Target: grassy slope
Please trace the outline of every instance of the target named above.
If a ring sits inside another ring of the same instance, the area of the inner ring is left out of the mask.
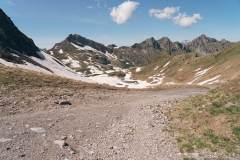
[[[227,83],[219,88],[215,89],[211,91],[206,95],[199,96],[190,98],[186,100],[177,106],[176,110],[169,114],[172,120],[172,128],[176,137],[178,141],[181,152],[187,153],[196,151],[206,149],[211,152],[216,152],[220,154],[227,155],[236,156],[236,154],[240,156],[240,77],[234,80]]]
[[[208,73],[199,79],[196,83],[202,81],[203,81],[218,75],[222,75],[221,79],[226,80],[233,79],[240,75],[240,69],[239,71],[240,65],[240,45],[238,44],[230,48],[217,55],[206,56],[202,57],[195,57],[194,54],[184,55],[179,55],[172,57],[165,55],[163,55],[153,63],[148,66],[144,67],[142,71],[133,75],[137,78],[144,80],[153,75],[158,73],[162,70],[162,66],[163,66],[169,61],[171,62],[164,72],[166,76],[165,81],[172,82],[180,83],[184,83],[192,81],[194,76],[196,72],[195,70],[199,68],[205,69],[211,66],[215,66]],[[154,71],[155,66],[159,66],[158,70]]]

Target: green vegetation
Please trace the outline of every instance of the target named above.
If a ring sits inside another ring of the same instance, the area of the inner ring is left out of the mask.
[[[240,77],[234,80],[227,83],[222,86],[211,91],[206,95],[192,97],[179,104],[174,112],[168,114],[172,120],[172,131],[175,133],[181,152],[186,153],[193,152],[197,150],[207,149],[211,152],[224,153],[227,155],[240,154]]]
[[[240,127],[237,127],[233,128],[233,133],[238,139],[240,142]]]

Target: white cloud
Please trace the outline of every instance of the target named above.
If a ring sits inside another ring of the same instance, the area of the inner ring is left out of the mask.
[[[190,27],[194,24],[198,23],[202,18],[200,14],[196,13],[195,13],[191,16],[186,15],[188,14],[182,13],[180,11],[180,7],[167,7],[163,9],[150,9],[149,12],[150,16],[162,20],[166,19],[171,20],[176,24],[182,27]]]
[[[151,9],[149,12],[149,13],[151,17],[155,17],[155,18],[163,20],[164,19],[171,19],[174,14],[178,12],[179,12],[180,8],[181,7],[167,7],[161,10],[162,9]]]
[[[192,26],[192,25],[197,23],[198,21],[202,19],[201,15],[200,14],[196,14],[196,13],[191,16],[189,16],[184,13],[185,14],[180,13],[175,17],[174,16],[173,20],[176,24],[181,26],[184,27],[188,27]]]
[[[118,24],[122,24],[128,21],[131,17],[133,13],[137,8],[139,5],[139,3],[134,1],[126,1],[124,2],[118,6],[117,7],[113,7],[111,11],[110,16],[112,17],[113,21],[117,23]]]

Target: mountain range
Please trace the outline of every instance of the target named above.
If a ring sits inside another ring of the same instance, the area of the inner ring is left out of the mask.
[[[163,84],[210,84],[208,83],[202,83],[206,74],[223,59],[215,57],[225,56],[233,50],[237,50],[238,44],[225,40],[219,40],[209,37],[204,34],[191,41],[185,42],[173,42],[167,37],[163,37],[157,40],[154,38],[149,38],[140,43],[136,43],[131,46],[124,46],[118,47],[114,44],[106,46],[103,44],[89,39],[77,34],[71,34],[61,42],[55,44],[51,49],[44,51],[40,49],[34,44],[33,40],[29,38],[20,31],[6,14],[0,8],[0,63],[7,66],[16,67],[33,70],[79,80],[96,83],[104,83],[117,86],[126,87],[133,87],[137,86],[137,88],[153,86]],[[213,77],[206,76],[211,79],[212,84],[224,81],[219,79],[221,76],[214,74]],[[176,77],[187,65],[188,69],[184,74],[188,75],[181,79],[181,75]],[[202,61],[197,66],[194,62]],[[174,64],[179,67],[177,68],[171,65]],[[210,64],[205,64],[207,60]],[[233,56],[239,56],[237,54]]]

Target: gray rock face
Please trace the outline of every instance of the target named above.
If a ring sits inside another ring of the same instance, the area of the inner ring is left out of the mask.
[[[160,49],[160,46],[158,42],[152,37],[148,39],[147,39],[144,41],[138,44],[138,43],[135,44],[131,47],[133,48],[137,48],[146,49],[151,48],[156,49]]]
[[[25,35],[18,29],[7,15],[0,9],[0,57],[8,61],[11,61],[17,63],[21,63],[21,59],[19,57],[13,56],[10,54],[13,53],[19,56],[33,56],[38,58],[42,58],[41,56],[36,53],[40,50],[39,49],[34,43],[33,40],[29,38]]]
[[[160,55],[162,51],[158,42],[153,38],[150,38],[140,43],[137,43],[130,47],[122,47],[115,49],[114,50],[113,54],[114,54],[123,62],[127,62],[125,66],[123,67],[128,67],[127,64],[130,66],[136,66],[145,65],[151,62],[153,58],[158,57],[159,53]]]
[[[186,45],[183,44],[179,42],[172,42],[168,37],[164,37],[160,39],[159,38],[158,42],[161,46],[161,47],[163,50],[171,55],[186,53],[190,52],[189,51]]]
[[[158,40],[153,39],[155,38],[150,38],[140,43],[137,43],[130,47],[122,47],[115,49],[114,48],[113,54],[115,54],[120,60],[124,61],[132,62],[130,63],[134,66],[143,66],[149,64],[162,54],[166,54],[173,55],[182,54],[195,53],[198,55],[205,55],[216,54],[231,46],[232,43],[228,41],[224,40],[219,41],[213,38],[210,38],[205,35],[201,35],[201,36],[187,43],[173,42],[168,38],[164,37]]]
[[[107,46],[110,50],[111,54],[113,51],[113,49],[117,47],[117,45],[113,44],[111,44]]]
[[[109,48],[102,44],[88,39],[77,34],[70,34],[67,38],[66,40],[70,42],[72,42],[80,46],[89,46],[95,49],[104,53],[108,52],[112,52],[111,51]]]
[[[153,59],[158,57],[162,52],[160,48],[158,49],[151,47],[147,45],[141,46],[137,46],[136,44],[132,47],[121,47],[117,49],[114,50],[113,54],[115,54],[122,62],[126,62],[124,67],[133,66],[139,66],[146,65],[152,62]]]
[[[229,41],[223,40],[219,41],[213,38],[208,37],[205,35],[201,35],[201,36],[195,39],[189,43],[188,42],[188,47],[191,51],[196,53],[200,55],[204,55],[215,54],[220,52],[226,48],[230,47],[231,43]]]
[[[127,61],[132,62],[132,65],[137,66],[141,66],[146,65],[150,63],[160,56],[162,54],[166,53],[171,55],[174,54],[188,53],[188,50],[185,45],[184,45],[179,42],[173,42],[168,38],[164,37],[156,41],[154,38],[151,38],[147,39],[141,43],[137,43],[130,47],[122,47],[115,49],[114,50],[113,54],[117,55],[118,58]]]

